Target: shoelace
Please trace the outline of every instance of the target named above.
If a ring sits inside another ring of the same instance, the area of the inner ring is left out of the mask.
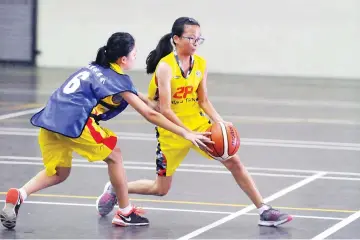
[[[133,205],[132,204],[132,209],[128,214],[129,216],[132,212],[133,213],[137,215],[140,216],[145,214],[145,210],[141,208],[137,207]],[[123,214],[119,209],[117,213],[121,215]]]
[[[134,206],[133,207],[133,211],[136,215],[140,215],[140,216],[145,214],[145,210],[141,208]]]
[[[277,215],[281,214],[280,213],[278,210],[272,209],[267,210],[271,213],[269,214]]]

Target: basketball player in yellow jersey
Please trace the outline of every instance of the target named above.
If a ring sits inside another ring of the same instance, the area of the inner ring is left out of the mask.
[[[159,102],[159,111],[172,122],[191,131],[204,131],[209,128],[212,122],[224,122],[207,97],[207,76],[206,61],[201,57],[195,54],[197,48],[204,40],[201,36],[199,23],[191,18],[183,17],[177,19],[173,24],[171,32],[162,37],[156,49],[151,52],[147,59],[147,73],[153,74],[149,87],[148,97]],[[186,156],[192,146],[174,134],[160,127],[156,127],[158,142],[156,156],[157,180],[140,180],[128,183],[128,189],[129,193],[153,195],[158,195],[162,196],[168,193],[175,171]],[[235,156],[221,163],[232,173],[236,182],[247,195],[258,209],[260,217],[258,224],[262,226],[276,226],[290,221],[292,217],[263,203],[263,200],[246,168],[241,162],[239,156]],[[108,214],[116,204],[116,197],[110,183],[106,184],[103,194],[97,200],[97,209],[102,216]],[[208,158],[207,154],[199,149],[195,149]],[[210,121],[205,115],[209,116]]]

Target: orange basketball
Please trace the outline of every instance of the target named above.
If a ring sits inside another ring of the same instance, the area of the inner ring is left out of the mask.
[[[208,137],[215,143],[206,145],[214,152],[207,152],[211,157],[219,161],[223,161],[228,159],[236,154],[240,146],[240,138],[237,129],[233,126],[220,122],[214,124],[206,131],[212,134]]]

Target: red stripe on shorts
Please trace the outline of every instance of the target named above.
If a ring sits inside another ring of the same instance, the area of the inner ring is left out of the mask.
[[[109,149],[113,150],[115,147],[117,142],[117,138],[114,136],[110,136],[106,138],[103,138],[100,132],[96,131],[96,130],[93,125],[93,121],[92,118],[89,118],[87,123],[86,126],[87,126],[89,130],[91,135],[96,142],[96,143],[100,144],[101,143],[108,147]]]

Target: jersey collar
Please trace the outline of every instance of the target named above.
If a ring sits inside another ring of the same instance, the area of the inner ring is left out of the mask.
[[[121,68],[118,64],[114,63],[110,63],[110,65],[111,69],[120,74],[124,74]]]
[[[177,63],[181,71],[182,76],[185,78],[186,78],[190,75],[194,65],[194,58],[191,54],[190,59],[190,66],[188,72],[185,74],[183,70],[182,65],[178,57],[178,55],[175,49],[175,47],[173,51],[173,52]]]

